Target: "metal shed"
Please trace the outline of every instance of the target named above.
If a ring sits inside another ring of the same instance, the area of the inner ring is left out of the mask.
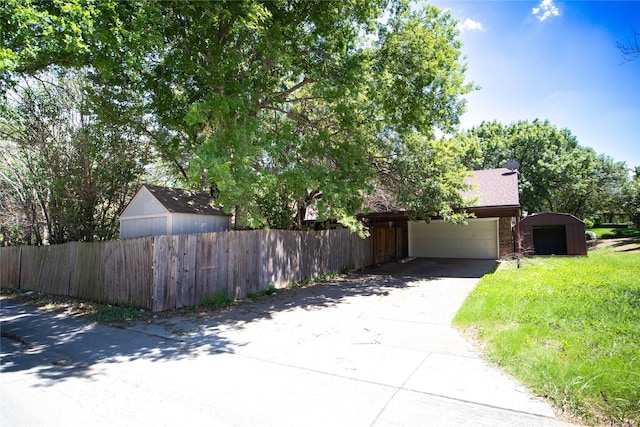
[[[587,251],[584,222],[580,220],[572,215],[564,213],[541,213],[528,216],[520,221],[518,228],[519,234],[522,239],[522,244],[523,250],[527,253],[532,253],[536,255],[587,255]]]
[[[188,234],[226,231],[230,229],[231,216],[212,206],[213,201],[209,194],[200,192],[193,192],[182,189],[157,186],[145,184],[137,192],[120,216],[120,239],[143,236]]]

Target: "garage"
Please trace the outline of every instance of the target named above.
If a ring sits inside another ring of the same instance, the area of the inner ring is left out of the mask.
[[[360,216],[372,238],[373,258],[377,264],[407,257],[478,259],[508,259],[513,257],[515,248],[512,229],[519,219],[520,213],[517,172],[506,168],[472,171],[466,182],[470,189],[461,194],[465,202],[470,204],[462,209],[471,215],[466,226],[453,225],[434,215],[428,223],[403,210],[371,212]]]
[[[468,219],[468,225],[456,225],[440,220],[434,220],[429,223],[422,221],[409,221],[408,226],[408,251],[410,257],[449,258],[494,259],[499,258],[498,218]]]

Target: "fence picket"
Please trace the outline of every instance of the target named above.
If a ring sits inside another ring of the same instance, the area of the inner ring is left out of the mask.
[[[157,236],[154,238],[153,253],[153,274],[152,311],[165,311],[165,292],[167,287],[168,277],[168,272],[166,260],[167,242],[170,236]]]
[[[0,288],[15,288],[19,287],[20,283],[19,279],[20,275],[21,255],[21,247],[7,247],[0,250]]]

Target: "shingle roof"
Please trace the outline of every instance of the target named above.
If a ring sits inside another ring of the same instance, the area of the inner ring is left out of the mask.
[[[467,178],[467,183],[473,186],[471,190],[461,193],[466,198],[477,197],[476,202],[471,207],[519,206],[518,179],[518,173],[505,168],[473,171],[473,175]]]
[[[199,214],[204,215],[228,215],[220,210],[212,206],[213,200],[209,194],[204,192],[194,192],[183,189],[173,188],[144,184],[143,186],[170,212],[179,213]]]

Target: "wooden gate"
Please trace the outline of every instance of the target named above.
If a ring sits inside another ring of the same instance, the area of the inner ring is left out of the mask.
[[[374,264],[400,260],[408,255],[408,250],[404,250],[407,246],[406,232],[406,228],[394,226],[378,227],[373,228],[374,246]]]

